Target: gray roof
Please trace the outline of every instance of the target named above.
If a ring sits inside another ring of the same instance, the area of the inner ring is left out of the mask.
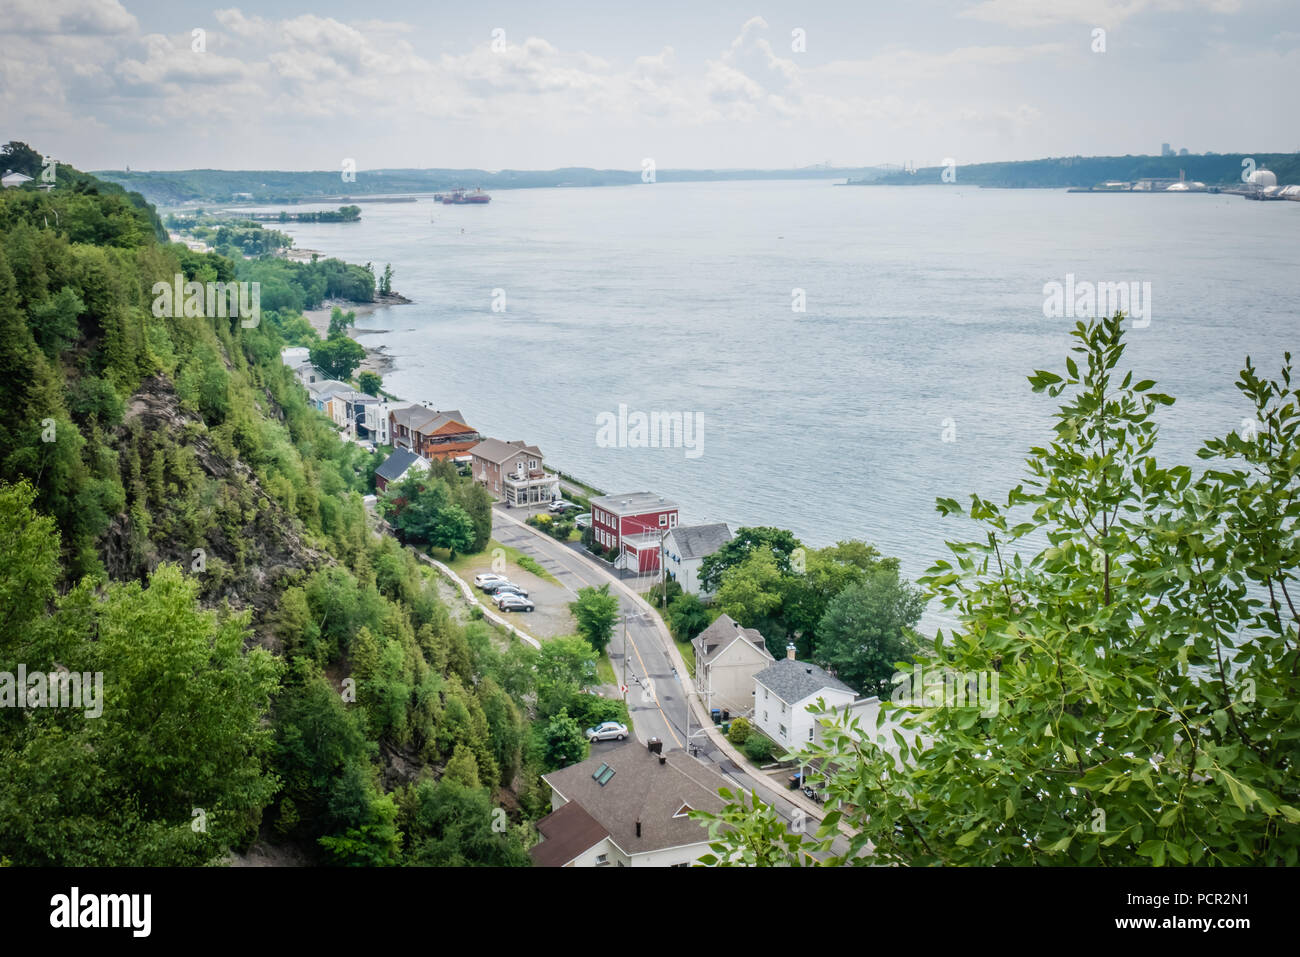
[[[696,659],[698,664],[709,663],[729,647],[738,639],[746,641],[770,660],[774,658],[767,649],[764,638],[758,630],[742,628],[734,619],[724,613],[692,640],[696,650]]]
[[[412,452],[402,448],[397,448],[376,470],[376,475],[383,477],[386,481],[396,481],[420,458]]]
[[[352,392],[355,391],[352,385],[337,380],[327,379],[325,380],[308,384],[309,391],[319,396],[327,396]]]
[[[712,554],[734,537],[725,522],[690,526],[680,526],[670,531],[666,537],[676,544],[675,553],[683,560],[702,558]],[[666,541],[666,546],[671,548]]]
[[[640,491],[615,495],[600,496],[590,499],[592,505],[617,515],[637,514],[643,512],[678,508],[676,503],[667,499],[655,492],[647,491]]]
[[[682,813],[684,806],[696,810],[719,811],[723,805],[717,789],[730,786],[730,782],[680,751],[665,752],[665,765],[641,743],[631,742],[543,777],[567,801],[576,802],[607,831],[613,841],[628,855],[706,842],[707,828]],[[603,763],[616,772],[603,787],[592,776]],[[635,834],[638,819],[641,823],[641,836]]]
[[[485,438],[480,443],[469,450],[469,454],[479,457],[496,464],[500,464],[520,452],[527,452],[541,459],[542,453],[538,447],[526,445],[521,439],[508,442],[492,438]]]
[[[814,664],[791,659],[784,658],[755,675],[755,681],[761,683],[788,704],[794,704],[827,688],[858,695],[852,688]]]
[[[536,822],[536,827],[543,839],[529,851],[536,866],[562,867],[609,836],[605,828],[593,818],[576,801],[571,801]]]

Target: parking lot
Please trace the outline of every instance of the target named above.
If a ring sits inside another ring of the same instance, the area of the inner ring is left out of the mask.
[[[507,559],[505,568],[500,573],[527,590],[529,599],[536,606],[534,611],[501,613],[519,628],[539,639],[571,634],[575,631],[575,623],[567,605],[576,597],[564,586],[546,580],[522,568]],[[493,572],[491,552],[486,552],[468,572],[467,582],[472,586],[474,575]],[[476,596],[486,605],[495,609],[495,603],[492,597],[475,588]]]

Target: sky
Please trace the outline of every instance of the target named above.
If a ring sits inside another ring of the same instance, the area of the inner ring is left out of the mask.
[[[499,2],[274,0],[236,8],[172,0],[7,0],[0,10],[0,142],[18,140],[80,169],[337,169],[348,158],[360,169],[419,168],[545,169],[572,166],[637,170],[650,158],[659,169],[841,167],[912,163],[920,166],[1064,156],[1159,153],[1163,141],[1192,153],[1300,151],[1295,104],[1300,85],[1300,10],[1293,0],[855,0],[847,2]]]

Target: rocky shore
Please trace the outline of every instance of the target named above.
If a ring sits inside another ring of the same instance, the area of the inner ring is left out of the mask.
[[[332,311],[336,306],[346,312],[354,312],[359,320],[383,307],[394,305],[408,304],[413,301],[397,293],[377,294],[372,302],[360,303],[334,299],[324,301],[319,308],[303,311],[304,316],[320,336],[326,336]],[[384,346],[370,347],[361,342],[366,351],[366,357],[359,367],[359,371],[372,371],[384,376],[395,367],[395,361]],[[350,332],[350,336],[360,342],[362,336],[388,333],[388,329],[365,329],[359,330],[354,327]]]

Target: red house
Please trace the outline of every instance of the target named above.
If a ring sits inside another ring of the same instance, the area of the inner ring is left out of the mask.
[[[679,519],[678,506],[657,493],[642,491],[591,498],[592,526],[596,541],[605,548],[618,547],[617,566],[643,573],[658,571],[662,538],[669,529],[677,527]]]

